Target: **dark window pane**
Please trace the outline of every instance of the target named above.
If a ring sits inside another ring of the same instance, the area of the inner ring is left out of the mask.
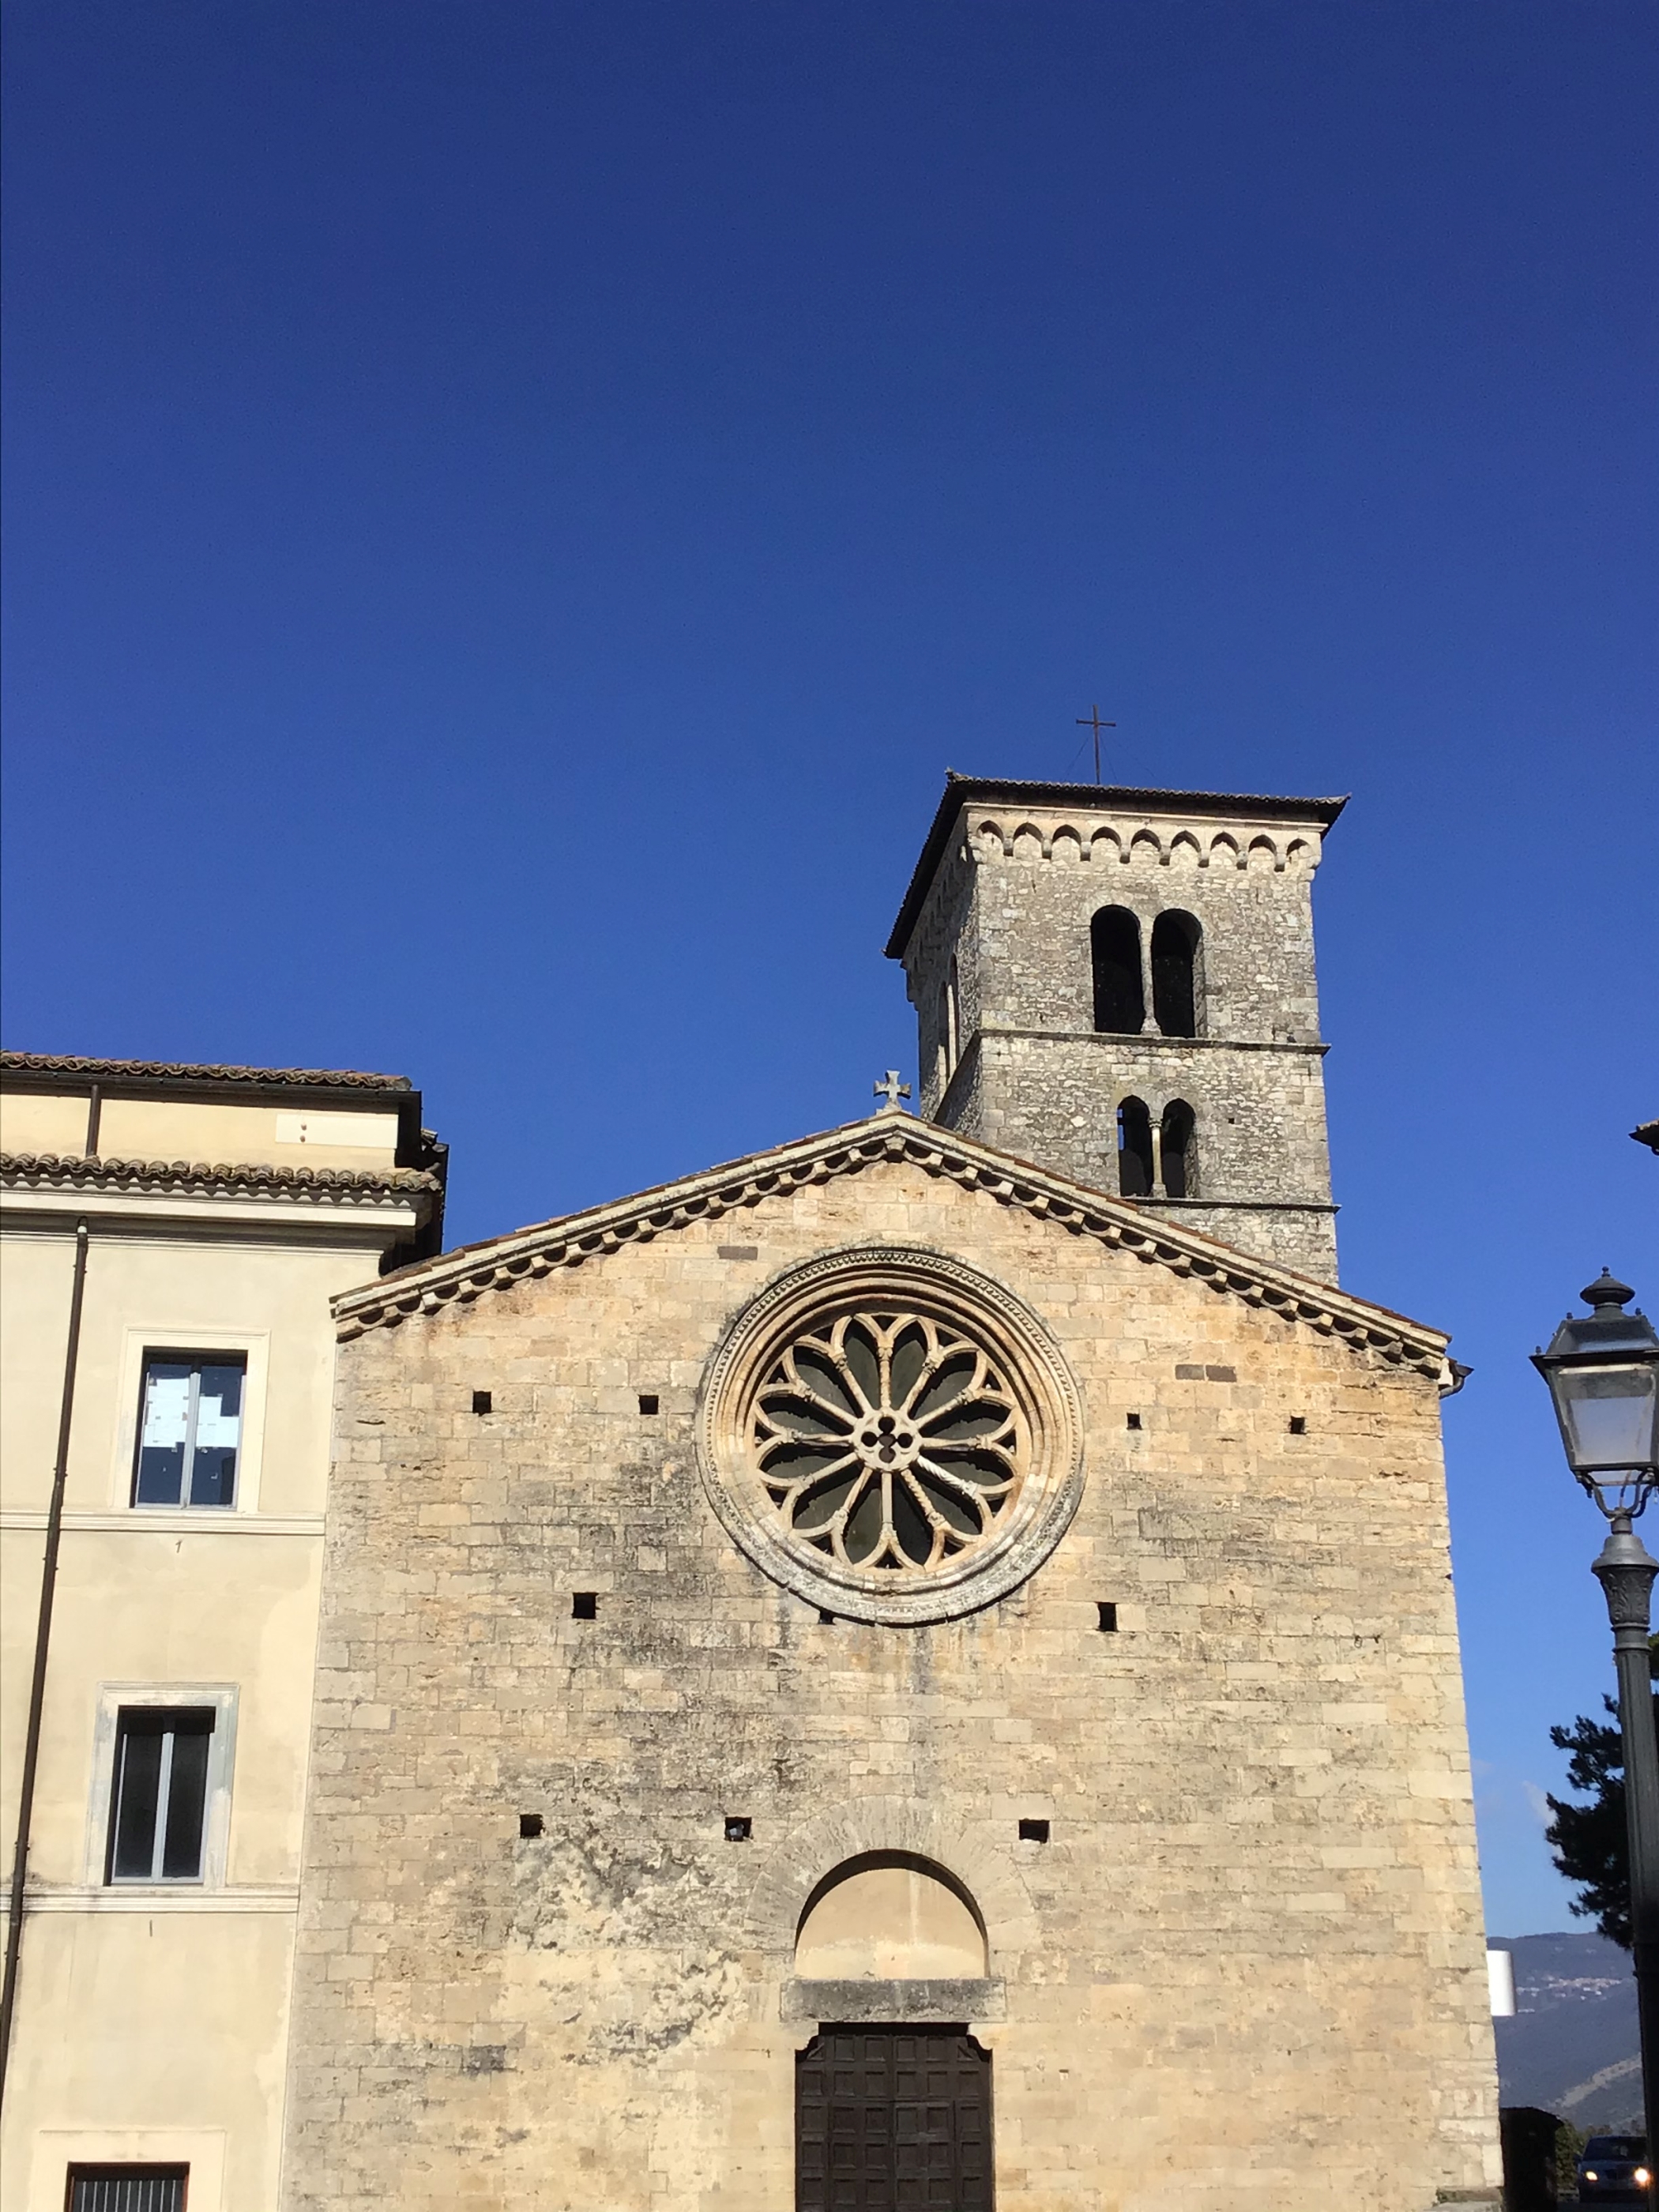
[[[1170,1198],[1196,1197],[1194,1129],[1195,1118],[1191,1106],[1177,1099],[1166,1107],[1161,1124],[1161,1151],[1164,1191]]]
[[[147,1447],[141,1449],[135,1492],[135,1502],[146,1504],[180,1504],[185,1455],[183,1444],[166,1450]]]
[[[191,1462],[190,1504],[197,1507],[208,1506],[228,1507],[234,1503],[234,1485],[237,1452],[233,1449],[204,1447],[198,1444]]]
[[[204,1364],[200,1370],[200,1433],[204,1440],[214,1441],[208,1434],[207,1423],[212,1419],[234,1425],[240,1418],[244,1372],[241,1364]],[[234,1443],[236,1437],[233,1435],[218,1440]]]
[[[191,1369],[188,1364],[154,1359],[146,1362],[134,1501],[143,1504],[180,1504],[188,1438]]]
[[[1145,1006],[1140,956],[1140,927],[1136,915],[1123,908],[1105,908],[1094,915],[1091,927],[1095,1029],[1100,1032],[1139,1035],[1144,1024]]]
[[[139,1725],[129,1728],[124,1713],[118,1745],[111,1861],[111,1878],[149,1879],[152,1874],[163,1739],[161,1731]]]
[[[164,1879],[198,1879],[201,1874],[203,1835],[210,1736],[206,1731],[185,1732],[175,1733],[167,1811],[161,1873]]]
[[[1157,916],[1151,941],[1155,1021],[1165,1036],[1194,1037],[1197,1033],[1196,951],[1199,940],[1199,925],[1192,916],[1171,909]]]
[[[1119,1165],[1120,1193],[1124,1195],[1141,1196],[1150,1194],[1152,1188],[1152,1170],[1151,1121],[1148,1109],[1141,1100],[1133,1097],[1123,1100],[1118,1110]]]
[[[199,1368],[195,1404],[189,1503],[196,1506],[230,1506],[234,1502],[235,1468],[239,1446],[244,1370],[240,1364],[204,1361]]]
[[[110,1856],[110,1880],[200,1879],[209,1748],[215,1717],[211,1708],[124,1707],[118,1718]],[[155,1863],[159,1827],[162,1831],[161,1867]]]
[[[234,1505],[246,1368],[239,1358],[152,1354],[146,1361],[143,1402],[133,1496],[135,1504],[224,1508]]]
[[[187,2166],[76,2166],[70,2171],[70,2212],[184,2212]]]

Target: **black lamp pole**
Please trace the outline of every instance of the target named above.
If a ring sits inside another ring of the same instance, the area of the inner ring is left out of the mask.
[[[1649,2164],[1659,2151],[1659,1739],[1656,1739],[1650,1653],[1650,1597],[1658,1565],[1632,1529],[1629,1512],[1619,1512],[1593,1569],[1602,1587],[1613,1632],[1626,1790],[1632,1956],[1637,1988]]]
[[[1564,1319],[1547,1349],[1533,1357],[1551,1390],[1569,1464],[1612,1524],[1593,1570],[1603,1589],[1613,1634],[1626,1802],[1631,1930],[1638,1998],[1649,2170],[1659,2156],[1659,1736],[1656,1735],[1650,1643],[1651,1588],[1659,1569],[1632,1526],[1659,1483],[1659,1335],[1641,1312],[1624,1313],[1635,1292],[1606,1272],[1580,1294],[1593,1313]]]

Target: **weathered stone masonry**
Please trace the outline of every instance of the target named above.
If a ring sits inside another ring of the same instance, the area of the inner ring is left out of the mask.
[[[1311,888],[1324,834],[1342,803],[952,780],[887,951],[903,962],[918,1022],[922,1111],[933,1119],[1107,1190],[1118,1189],[1117,1108],[1127,1096],[1145,1101],[1155,1121],[1172,1099],[1197,1111],[1198,1193],[1191,1198],[1138,1200],[1152,1210],[1322,1279],[1335,1279],[1336,1261],[1312,927]],[[1138,918],[1147,984],[1146,1029],[1133,1036],[1096,1032],[1090,954],[1090,918],[1104,907],[1124,907]],[[1201,927],[1200,1024],[1195,1039],[1160,1035],[1152,1006],[1150,939],[1159,913],[1189,914]],[[945,1007],[955,989],[955,1040]]]
[[[994,2054],[999,2212],[1425,2212],[1438,2192],[1495,2183],[1495,2091],[1438,1438],[1444,1340],[926,1126],[888,1116],[428,1267],[343,1300],[340,1398],[298,1984],[287,2189],[291,2205],[777,2211],[793,2202],[793,2054],[812,2032],[792,1962],[797,1917],[823,1875],[860,1850],[909,1850],[951,1869],[985,1917],[990,1962],[971,2024]],[[988,1609],[927,1628],[826,1624],[737,1552],[708,1504],[692,1447],[698,1391],[725,1330],[768,1280],[818,1253],[884,1242],[962,1255],[1025,1302],[1070,1365],[1084,1413],[1085,1483],[1074,1520],[1036,1575]],[[1017,1840],[1023,1817],[1050,1821],[1047,1844]],[[574,1592],[597,1593],[597,1619],[572,1619]]]

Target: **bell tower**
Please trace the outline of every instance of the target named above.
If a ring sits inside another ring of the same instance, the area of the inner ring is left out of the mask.
[[[886,950],[903,963],[919,1024],[921,1115],[1322,1281],[1335,1280],[1336,1264],[1312,932],[1311,886],[1325,835],[1346,802],[971,779],[951,775]]]

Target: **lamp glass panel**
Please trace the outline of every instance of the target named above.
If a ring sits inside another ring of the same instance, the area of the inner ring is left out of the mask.
[[[1656,1426],[1659,1420],[1659,1373],[1646,1363],[1627,1366],[1559,1370],[1553,1379],[1568,1455],[1575,1471],[1639,1469],[1656,1464]]]

